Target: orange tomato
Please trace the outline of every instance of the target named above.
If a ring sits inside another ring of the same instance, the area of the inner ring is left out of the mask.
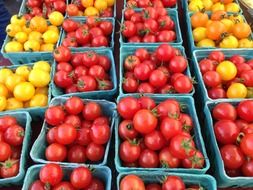
[[[67,14],[70,16],[77,16],[78,14],[79,9],[78,8],[75,4],[69,4],[66,9]]]
[[[222,10],[218,10],[218,11],[213,12],[211,16],[211,20],[216,21],[218,21],[222,19],[227,17],[227,12]]]
[[[207,26],[207,30],[206,32],[207,38],[214,40],[220,40],[222,36],[222,34],[226,32],[226,28],[224,24],[222,22],[218,21],[214,21]]]
[[[247,23],[243,23],[243,22],[241,23],[236,23],[233,27],[233,32],[234,36],[238,38],[239,39],[247,38],[251,33],[251,29],[249,25]]]
[[[206,25],[208,21],[208,19],[209,19],[207,14],[202,12],[198,12],[194,13],[191,17],[191,23],[193,27],[194,28],[198,27],[202,27],[206,26]]]
[[[235,0],[222,0],[222,3],[227,4],[231,3]]]
[[[37,16],[33,17],[30,21],[30,25],[29,26],[31,30],[36,31],[42,33],[43,33],[47,30],[48,24],[47,26],[47,22],[43,17]]]

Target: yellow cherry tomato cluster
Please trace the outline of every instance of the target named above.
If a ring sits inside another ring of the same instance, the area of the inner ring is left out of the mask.
[[[51,67],[49,63],[45,61],[38,61],[31,67],[24,65],[17,67],[14,71],[8,68],[4,68],[0,69],[0,111],[13,110],[24,108],[33,107],[43,107],[47,106],[48,102],[48,86],[51,79],[50,75]]]
[[[190,10],[188,11],[197,12],[204,9],[204,10],[213,12],[218,11],[223,11],[235,13],[239,13],[240,12],[240,8],[239,4],[238,4],[232,0],[190,0],[188,4],[188,8]]]
[[[198,47],[209,47],[230,48],[253,48],[253,42],[251,38],[252,31],[250,25],[246,23],[241,15],[229,15],[224,11],[215,11],[209,16],[204,12],[195,12],[191,17],[192,33],[195,44]]]
[[[15,52],[20,52],[25,51],[29,52],[48,51],[53,51],[56,43],[57,43],[60,35],[60,30],[59,32],[58,26],[60,26],[64,20],[63,16],[60,12],[54,11],[49,16],[49,24],[45,18],[38,16],[33,17],[29,22],[22,16],[14,15],[11,17],[10,24],[6,26],[6,31],[7,35],[11,38],[11,41],[7,42],[4,49],[6,53]]]

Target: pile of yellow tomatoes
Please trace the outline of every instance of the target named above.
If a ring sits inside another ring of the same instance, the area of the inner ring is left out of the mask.
[[[60,12],[54,11],[49,16],[49,22],[44,18],[40,16],[36,16],[32,18],[28,23],[24,16],[13,15],[11,18],[10,23],[6,28],[6,34],[12,39],[6,43],[4,49],[6,53],[15,52],[20,52],[24,51],[28,52],[49,51],[53,51],[56,43],[57,43],[60,35],[60,32],[58,26],[60,26],[64,20],[64,16]]]
[[[49,63],[45,61],[37,61],[32,67],[25,65],[19,66],[14,70],[12,70],[7,67],[0,69],[0,111],[13,110],[24,108],[33,107],[43,107],[47,106],[48,102],[48,86],[51,79],[50,75],[51,67]]]
[[[204,9],[207,11],[215,12],[216,11],[223,11],[235,13],[239,13],[240,11],[240,6],[233,0],[190,0],[188,6],[189,11],[196,12],[197,12]]]
[[[253,48],[253,42],[251,38],[252,31],[250,25],[245,22],[244,18],[240,15],[236,14],[232,15],[227,14],[225,11],[220,10],[213,12],[210,16],[204,12],[195,12],[191,17],[191,24],[193,31],[192,30],[194,41],[197,47],[209,47],[230,48]]]

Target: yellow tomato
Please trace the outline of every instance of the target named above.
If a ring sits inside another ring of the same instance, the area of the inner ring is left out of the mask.
[[[2,68],[4,69],[0,69],[0,83],[5,84],[6,81],[9,76],[13,75],[13,74],[12,70],[11,70],[7,68]]]
[[[23,26],[22,27],[22,31],[28,34],[33,31],[26,25],[25,25]]]
[[[12,97],[12,98],[7,99],[7,104],[5,110],[14,110],[23,108],[23,102],[16,99]]]
[[[42,44],[40,48],[40,51],[47,51],[52,52],[54,49],[54,44]]]
[[[44,18],[39,16],[37,16],[33,17],[30,21],[30,26],[28,26],[32,29],[30,30],[36,31],[42,33],[44,33],[47,29],[47,22]]]
[[[48,26],[47,30],[52,30],[58,33],[59,35],[60,32],[57,26],[51,25],[49,26]]]
[[[43,107],[47,106],[48,102],[48,98],[47,95],[43,94],[35,94],[30,101],[30,107]]]
[[[212,20],[208,20],[205,27],[208,27],[213,21]]]
[[[49,73],[39,69],[34,69],[30,72],[29,76],[29,80],[28,78],[29,82],[30,82],[36,87],[44,87],[48,85],[50,81],[50,75]]]
[[[225,25],[227,32],[231,32],[234,25],[233,21],[229,19],[225,18],[220,21]]]
[[[206,11],[210,11],[212,6],[213,6],[213,4],[212,0],[202,0],[204,7]]]
[[[36,31],[31,31],[33,32],[29,33],[28,40],[34,40],[40,42],[38,43],[42,43],[43,42],[42,35],[41,33]]]
[[[234,15],[230,15],[229,18],[229,19],[233,21],[233,23],[244,22],[244,17],[243,19],[242,15],[236,14],[232,14]]]
[[[13,92],[13,91],[16,85],[17,86],[19,83],[24,82],[25,82],[25,80],[22,76],[14,74],[10,76],[9,76],[6,80],[5,84],[9,91],[12,92]]]
[[[16,99],[20,101],[27,101],[31,99],[34,95],[35,93],[35,89],[33,85],[29,82],[23,82],[19,84],[14,88],[13,94]]]
[[[6,34],[7,32],[8,36],[13,37],[17,34],[16,33],[20,32],[22,29],[20,25],[14,24],[9,24],[8,26],[7,24],[6,30]]]
[[[240,11],[240,6],[236,3],[230,3],[226,5],[225,4],[225,8],[226,12],[230,12],[237,13]]]
[[[12,23],[10,24],[15,24],[20,26],[24,26],[26,24],[26,20],[23,16],[13,15],[11,18],[10,22]]]
[[[253,41],[251,39],[245,38],[240,40],[239,41],[239,46],[237,47],[242,48],[253,48]]]
[[[19,42],[15,41],[11,41],[7,43],[6,44],[4,48],[6,53],[13,52],[19,52],[23,51],[23,45]]]
[[[29,40],[24,43],[24,47],[25,51],[33,52],[41,50],[40,49],[40,43],[38,41],[34,40]]]
[[[216,68],[216,73],[217,71],[223,81],[227,81],[231,80],[235,78],[237,74],[237,69],[235,65],[230,61],[224,61],[220,63],[219,63],[217,67]]]
[[[106,0],[107,2],[108,7],[112,7],[115,3],[115,0]]]
[[[219,2],[218,2],[214,4],[211,9],[213,13],[214,12],[219,10],[223,10],[224,12],[225,8],[225,7],[223,3]]]
[[[82,6],[86,8],[91,7],[94,5],[94,0],[81,0],[81,2]]]
[[[47,72],[50,73],[51,68],[50,64],[46,61],[39,61],[35,62],[35,63],[33,67],[33,69],[39,69]]]
[[[222,40],[220,44],[220,48],[238,48],[239,44],[239,43],[236,37],[235,37],[231,35],[227,37],[226,37]]]
[[[25,43],[27,41],[28,37],[27,33],[23,32],[19,32],[15,34],[14,40],[21,43]]]
[[[42,36],[42,37],[44,41],[44,43],[49,43],[54,44],[58,41],[59,35],[56,31],[51,30],[47,30]]]
[[[4,84],[0,83],[0,96],[8,97],[9,93],[7,88]]]
[[[107,1],[105,0],[95,0],[94,7],[100,11],[100,12],[105,10],[106,8],[107,10],[108,4],[107,6]]]
[[[197,12],[203,9],[204,7],[203,2],[199,0],[194,0],[190,2],[188,6],[189,10],[195,12]]]
[[[28,80],[28,77],[30,72],[30,68],[27,66],[23,66],[25,65],[21,66],[20,66],[16,69],[15,74],[22,76],[25,80]]]
[[[35,93],[36,94],[43,94],[48,96],[48,87],[43,87],[41,88],[36,88]]]
[[[247,89],[244,84],[240,83],[234,83],[230,85],[227,91],[227,93],[226,93],[228,98],[246,98],[247,94]]]
[[[84,16],[99,16],[99,12],[98,9],[97,9],[94,7],[89,7],[87,8],[86,8],[84,12]]]
[[[7,100],[5,96],[0,96],[0,111],[4,111],[6,108],[7,104]]]
[[[62,24],[64,20],[64,16],[62,15],[63,14],[57,11],[55,11],[53,12],[49,15],[49,20],[51,24],[55,26],[59,26],[62,25]]]
[[[198,27],[194,29],[193,32],[193,37],[195,42],[198,42],[206,38],[206,28],[204,27]]]
[[[207,39],[204,39],[200,41],[197,43],[197,47],[215,47],[215,42],[213,40],[209,39],[205,38]]]

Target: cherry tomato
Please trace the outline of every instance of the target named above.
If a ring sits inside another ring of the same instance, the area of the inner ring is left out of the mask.
[[[244,120],[248,122],[253,122],[253,100],[247,100],[240,102],[238,106],[237,107],[237,112],[239,117]]]
[[[147,168],[154,168],[158,167],[159,163],[159,159],[157,154],[156,152],[149,149],[146,149],[142,151],[139,157],[139,163],[140,167]]]
[[[65,113],[62,107],[60,106],[52,106],[48,108],[45,113],[45,119],[47,123],[54,126],[58,125],[64,121],[65,117]]]
[[[175,54],[173,47],[169,46],[171,45],[165,44],[163,44],[159,46],[156,50],[156,55],[158,60],[163,61],[170,61],[171,59]]]
[[[232,104],[228,103],[223,102],[225,103],[220,103],[216,105],[212,111],[212,113],[213,117],[217,120],[230,120],[234,121],[237,117],[237,113],[236,110]]]
[[[57,128],[56,134],[55,138],[57,142],[61,144],[66,145],[73,143],[75,140],[77,135],[77,131],[75,127],[69,124],[64,123],[64,124],[59,125]]]
[[[242,166],[242,172],[244,176],[251,177],[253,176],[253,161],[251,160],[249,161],[245,161],[243,165]]]
[[[132,189],[141,190],[145,190],[145,186],[143,181],[142,180],[142,179],[135,175],[128,175],[124,176],[122,180],[120,182],[120,190],[128,190]]]
[[[82,100],[80,99],[82,98],[76,97],[72,97],[68,99],[67,99],[65,104],[65,108],[68,113],[71,114],[76,115],[82,112],[83,108],[84,108],[84,104]]]
[[[210,59],[218,62],[219,63],[225,60],[225,56],[223,52],[219,51],[214,51],[210,53],[208,57],[208,59]]]
[[[44,190],[44,186],[46,185],[39,180],[34,181],[30,186],[30,189],[28,190]]]
[[[146,135],[145,134],[144,141],[145,145],[151,150],[155,151],[159,150],[164,147],[164,146],[166,142],[165,138],[164,137],[160,131],[156,130],[154,130],[154,131]]]
[[[143,96],[139,98],[138,101],[140,104],[142,109],[147,109],[151,110],[156,107],[156,105],[155,101],[151,98],[146,96]]]
[[[108,124],[99,125],[93,124],[91,128],[90,136],[92,141],[97,144],[102,144],[100,145],[107,143],[110,137],[110,126],[109,128]]]
[[[0,141],[0,161],[2,162],[6,160],[11,157],[12,151],[10,145],[2,141]]]
[[[91,171],[87,168],[83,166],[80,167],[76,168],[72,171],[72,172],[70,176],[70,181],[73,186],[78,189],[82,188],[86,188],[91,184],[92,180],[92,176]]]
[[[39,177],[42,182],[46,184],[47,183],[53,186],[54,186],[60,183],[63,177],[63,172],[61,167],[57,164],[49,163],[42,167],[39,174]]]
[[[182,125],[180,121],[172,118],[167,117],[163,119],[161,123],[160,128],[161,132],[166,139],[166,140],[170,140],[173,137],[181,133],[182,131]]]
[[[160,118],[165,118],[169,116],[169,117],[174,118],[178,118],[180,115],[180,104],[174,99],[168,99],[164,101],[159,104],[156,109],[157,109],[157,112]]]
[[[104,146],[96,144],[92,142],[87,146],[86,151],[86,155],[89,160],[95,162],[99,161],[103,159],[105,150]]]
[[[53,55],[56,61],[59,62],[68,62],[71,58],[71,54],[70,49],[66,47],[61,46],[56,49],[54,51]]]
[[[188,76],[179,76],[177,80],[174,83],[174,87],[176,92],[181,93],[190,93],[192,91],[193,87],[193,86],[192,82]]]
[[[213,60],[209,59],[202,59],[199,63],[200,70],[202,74],[204,74],[208,71],[215,71],[216,68],[215,63]]]
[[[153,70],[150,75],[149,78],[149,82],[152,86],[160,88],[158,87],[160,87],[164,86],[167,82],[167,77],[165,73],[163,71],[156,69],[157,70]]]
[[[103,55],[99,55],[99,59],[98,64],[102,66],[106,72],[110,70],[111,66],[111,61],[107,56]]]
[[[95,78],[91,76],[85,75],[87,76],[82,76],[78,78],[77,85],[78,90],[81,92],[95,91],[97,88],[97,84]]]
[[[205,159],[203,155],[200,151],[196,151],[196,152],[192,157],[188,158],[182,160],[182,164],[184,168],[196,168],[200,169],[204,167]]]
[[[211,99],[215,99],[224,98],[226,97],[226,93],[224,89],[220,87],[216,87],[208,90],[208,95]]]
[[[117,106],[117,109],[121,117],[123,117],[125,119],[132,119],[137,111],[139,111],[141,107],[140,108],[140,104],[139,104],[137,99],[133,97],[124,97],[126,98],[122,98],[119,102]]]
[[[0,119],[0,131],[5,132],[7,128],[13,125],[17,124],[16,118],[15,118],[11,116],[5,115],[7,116],[2,116]]]
[[[86,150],[84,146],[78,145],[73,145],[69,148],[68,152],[68,156],[67,157],[69,162],[76,163],[85,163],[86,159],[87,159],[86,156]]]
[[[23,128],[20,126],[16,124],[17,125],[13,125],[8,128],[7,129],[4,133],[4,138],[5,142],[13,146],[18,146],[22,144],[24,138],[25,132],[24,133],[24,128]]]
[[[99,26],[102,30],[104,35],[109,36],[111,33],[112,35],[113,27],[113,26],[111,22],[109,21],[102,21]]]
[[[0,176],[3,178],[8,178],[13,177],[17,175],[18,175],[19,169],[19,161],[15,160],[7,160],[3,163],[2,164],[2,165],[0,169]]]
[[[209,87],[216,87],[220,85],[222,81],[222,80],[219,74],[215,71],[207,71],[203,76],[203,80],[206,86]]]
[[[182,56],[175,56],[170,60],[169,65],[169,70],[174,73],[180,73],[184,72],[187,67],[187,60]]]
[[[66,62],[61,62],[57,64],[57,71],[61,71],[61,70],[69,73],[69,71],[70,73],[73,69],[72,65]]]
[[[126,140],[127,141],[122,142],[120,145],[119,151],[119,155],[121,160],[127,163],[131,163],[137,161],[139,159],[141,152],[141,150],[140,145],[133,143],[135,142],[130,142]]]
[[[46,159],[49,161],[61,162],[65,160],[67,155],[67,151],[66,147],[62,145],[57,143],[52,143],[54,144],[51,144],[46,148],[45,153]]]
[[[88,32],[90,31],[84,28],[78,28],[75,32],[75,34],[76,40],[78,44],[83,45],[87,44],[91,39],[92,37],[90,32]]]
[[[141,83],[138,88],[137,91],[137,92],[142,94],[146,93],[150,93],[151,94],[155,93],[155,89],[150,83],[144,82],[145,83]]]
[[[103,182],[99,178],[93,177],[91,182],[90,185],[85,189],[88,190],[105,190],[105,187]]]
[[[61,189],[68,190],[74,190],[74,188],[71,184],[70,182],[64,181],[62,182],[61,182],[52,189],[55,190],[63,190]]]
[[[180,177],[176,176],[168,176],[165,181],[164,181],[162,185],[162,189],[171,190],[183,190],[185,189],[185,185],[183,181]]]
[[[163,148],[159,153],[159,159],[161,167],[166,168],[175,168],[179,167],[180,163],[180,159],[179,159],[175,157],[170,153],[170,149],[167,147]]]
[[[64,21],[62,25],[63,28],[67,33],[76,31],[78,28],[78,23],[71,19],[68,19],[64,20]]]
[[[130,120],[124,120],[120,123],[119,128],[119,134],[121,138],[121,139],[125,140],[129,139],[131,140],[137,137],[138,133],[134,128],[133,126],[133,122]]]
[[[47,141],[50,145],[51,144],[56,142],[55,136],[57,128],[58,127],[52,127],[54,128],[50,128],[47,133],[46,136]]]
[[[253,139],[253,134],[246,134],[242,139],[241,138],[240,147],[243,153],[247,156],[252,157],[253,153],[252,154],[253,145],[252,147]]]

